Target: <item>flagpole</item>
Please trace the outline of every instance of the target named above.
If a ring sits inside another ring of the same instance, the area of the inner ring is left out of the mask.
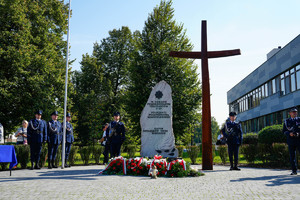
[[[69,47],[70,29],[70,16],[71,4],[71,0],[69,0],[69,4],[68,21],[67,39],[67,46],[66,63],[66,68],[65,85],[65,89],[64,106],[64,112],[63,129],[63,135],[62,152],[62,164],[61,168],[64,169],[65,161],[65,151],[66,133],[66,122],[67,104],[67,94],[68,78],[68,74],[69,56]]]

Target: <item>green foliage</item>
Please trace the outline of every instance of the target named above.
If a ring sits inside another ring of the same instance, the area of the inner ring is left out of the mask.
[[[241,146],[241,152],[244,156],[247,162],[253,164],[256,159],[258,154],[257,149],[257,145],[253,144],[245,144]]]
[[[75,163],[76,157],[79,147],[74,145],[72,145],[68,159],[68,160],[70,163],[70,165],[74,165]]]
[[[63,37],[67,29],[67,19],[68,7],[60,0],[45,0],[41,1],[31,0],[14,0],[10,1],[4,0],[0,0],[0,84],[0,121],[6,129],[7,133],[13,132],[23,119],[31,119],[34,115],[34,110],[41,109],[44,111],[44,116],[49,116],[54,109],[61,111],[63,107],[65,67],[66,43]],[[69,84],[69,92],[72,92],[72,85]],[[69,100],[69,108],[73,102]]]
[[[197,146],[188,146],[187,150],[188,152],[189,157],[191,160],[192,164],[195,164],[196,162],[197,157],[198,159],[199,151],[199,147]]]
[[[92,152],[92,148],[89,146],[84,146],[82,147],[81,147],[79,151],[80,153],[81,158],[84,163],[84,165],[88,165],[89,163],[90,156]]]
[[[59,164],[62,159],[62,145],[59,145],[56,156],[55,161],[55,163],[58,167],[59,165]]]
[[[77,129],[79,138],[83,145],[90,144],[93,139],[100,139],[102,136],[102,125],[111,121],[113,112],[117,110],[121,112],[123,121],[128,124],[129,120],[126,113],[123,109],[124,105],[125,91],[128,80],[128,68],[130,63],[132,48],[132,33],[128,27],[123,27],[120,29],[115,29],[109,32],[109,37],[102,40],[100,44],[94,43],[93,55],[84,54],[81,63],[81,71],[76,71],[72,79],[75,86],[76,93],[73,96],[75,104],[73,110],[74,112],[78,113],[78,125]],[[127,126],[128,135],[129,137],[130,131],[129,126]]]
[[[15,146],[16,155],[18,163],[20,164],[22,169],[26,169],[27,167],[27,163],[29,162],[30,156],[30,149],[29,145],[15,145],[14,148]]]
[[[44,144],[42,147],[40,157],[39,165],[40,167],[44,167],[47,159],[48,151],[48,144]],[[58,155],[58,152],[57,153]]]
[[[176,147],[178,151],[178,157],[181,157],[182,159],[183,155],[183,151],[185,148],[185,146],[176,146]]]
[[[219,155],[222,161],[222,164],[225,165],[227,160],[228,155],[227,146],[225,145],[220,145],[219,147],[218,145]]]
[[[126,146],[127,152],[127,154],[129,158],[134,158],[135,156],[136,151],[137,147],[136,145],[128,145]]]
[[[182,24],[178,24],[174,19],[174,11],[171,1],[161,1],[160,5],[154,8],[153,12],[149,14],[142,32],[137,31],[133,34],[134,38],[134,50],[132,60],[129,71],[129,80],[128,89],[126,97],[126,109],[131,119],[133,126],[132,135],[140,135],[140,115],[146,103],[153,86],[164,79],[172,88],[173,110],[173,127],[176,140],[180,140],[188,133],[192,133],[189,129],[191,124],[195,124],[196,121],[199,121],[197,114],[201,104],[201,96],[200,81],[198,80],[197,67],[191,60],[185,59],[173,58],[169,56],[169,51],[191,51],[193,47],[186,35],[185,31]],[[189,142],[191,137],[188,137]]]
[[[216,143],[218,135],[220,134],[220,129],[218,123],[215,118],[216,117],[211,117],[211,123],[212,139],[212,143]],[[199,123],[195,126],[195,130],[194,139],[195,143],[201,143],[202,141],[202,127],[201,123]]]
[[[272,145],[274,143],[285,143],[286,141],[286,136],[282,133],[282,129],[283,129],[282,125],[274,125],[272,126],[268,126],[264,128],[260,131],[259,130],[258,137],[258,142],[260,143]]]
[[[254,133],[248,133],[243,135],[243,139],[242,143],[245,144],[253,144],[257,145],[258,143],[258,134]]]
[[[94,159],[96,164],[100,164],[100,157],[102,154],[104,150],[103,146],[99,145],[96,145],[92,147],[93,155]]]
[[[280,167],[285,167],[289,166],[290,162],[289,158],[289,154],[288,145],[285,143],[273,143],[272,146],[272,153],[270,157],[270,161],[272,164],[272,165]]]
[[[0,163],[1,171],[4,171],[8,169],[9,168],[9,164],[11,163]]]
[[[269,160],[269,158],[271,154],[272,150],[272,146],[268,144],[264,144],[258,143],[257,147],[258,153],[257,157],[259,157],[257,158],[263,162],[263,163],[267,163]]]

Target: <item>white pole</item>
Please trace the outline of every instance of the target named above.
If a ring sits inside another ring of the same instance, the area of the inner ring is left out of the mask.
[[[66,122],[67,104],[67,95],[68,77],[68,73],[69,55],[69,47],[70,29],[70,16],[71,4],[71,0],[69,0],[69,6],[68,19],[68,23],[67,40],[67,46],[66,63],[66,68],[65,85],[65,89],[64,106],[64,112],[63,129],[63,135],[62,152],[62,164],[61,168],[64,169],[65,161],[65,152],[66,134]]]

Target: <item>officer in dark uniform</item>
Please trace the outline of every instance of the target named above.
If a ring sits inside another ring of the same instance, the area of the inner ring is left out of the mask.
[[[71,118],[71,114],[69,113],[67,113],[66,118],[66,137],[65,154],[65,166],[63,167],[69,167],[71,166],[67,164],[67,163],[71,148],[71,146],[74,141],[73,128],[71,122],[70,124]],[[62,122],[62,127],[64,127],[63,124]]]
[[[42,146],[42,142],[46,142],[47,138],[47,128],[46,123],[45,121],[41,119],[42,113],[41,109],[35,112],[35,119],[30,120],[28,125],[27,132],[27,139],[29,146],[30,144],[31,164],[31,169],[40,169],[39,163]],[[34,163],[35,161],[35,165],[34,167]]]
[[[297,108],[292,108],[289,113],[290,114],[290,118],[286,119],[283,126],[283,132],[287,137],[287,143],[289,148],[290,160],[292,171],[291,175],[297,175],[296,154],[296,152],[297,148],[300,153],[300,118],[298,117],[297,116]]]
[[[58,148],[61,142],[62,138],[62,127],[61,123],[57,120],[58,116],[58,112],[56,111],[54,111],[51,115],[52,120],[49,121],[47,125],[48,125],[48,167],[49,169],[56,168],[58,167],[55,164],[55,160]]]
[[[114,115],[114,121],[112,121],[109,125],[108,129],[109,137],[108,139],[110,144],[110,154],[111,158],[120,156],[120,149],[125,139],[125,127],[123,123],[121,122],[120,121],[120,114],[119,112],[115,112]]]
[[[236,113],[234,112],[230,112],[229,114],[229,118],[225,123],[224,128],[223,126],[222,132],[224,136],[227,140],[229,157],[230,163],[230,170],[241,170],[237,167],[238,161],[239,147],[242,143],[242,131],[241,126],[239,123],[235,122],[236,117]],[[234,157],[234,163],[233,160],[233,155]]]

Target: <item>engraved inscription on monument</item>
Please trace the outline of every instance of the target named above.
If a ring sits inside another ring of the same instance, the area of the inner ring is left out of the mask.
[[[172,126],[172,103],[171,88],[165,81],[161,81],[154,87],[150,95],[146,105],[143,110],[140,121],[141,123],[142,136],[141,139],[141,156],[146,157],[152,157],[155,155],[161,155],[165,157],[178,157],[178,152],[175,146],[175,141]]]

